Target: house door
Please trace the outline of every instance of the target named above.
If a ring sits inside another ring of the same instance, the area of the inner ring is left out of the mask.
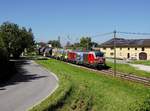
[[[130,53],[128,53],[127,56],[127,58],[130,58]]]
[[[142,60],[147,60],[147,53],[143,52],[142,52],[140,53],[139,54],[139,59]]]

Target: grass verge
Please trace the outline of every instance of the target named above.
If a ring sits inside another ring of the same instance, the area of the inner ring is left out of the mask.
[[[144,86],[140,84],[134,83],[104,75],[84,69],[72,66],[63,62],[51,59],[49,60],[38,60],[37,62],[48,69],[58,75],[60,81],[58,89],[49,97],[44,101],[40,104],[34,107],[31,111],[149,111],[150,103],[149,104],[150,98],[150,88]]]
[[[145,77],[150,77],[150,72],[143,71],[141,70],[136,69],[138,68],[133,67],[128,64],[121,64],[117,63],[116,66],[116,70],[122,72],[135,75]],[[112,62],[107,62],[107,65],[113,69],[114,69],[114,63]]]
[[[134,61],[130,62],[130,63],[135,64],[140,64],[150,66],[150,60],[138,60]]]

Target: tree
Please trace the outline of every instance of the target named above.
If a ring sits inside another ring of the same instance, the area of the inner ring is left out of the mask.
[[[80,40],[80,46],[84,48],[91,49],[92,45],[91,42],[91,38],[89,37],[82,37]]]
[[[52,47],[61,48],[61,45],[59,41],[57,40],[51,40],[47,43],[52,45]]]
[[[32,30],[30,27],[27,32],[27,29],[24,27],[22,27],[21,32],[20,34],[22,39],[21,41],[21,43],[22,41],[21,46],[24,52],[24,48],[25,49],[28,51],[26,52],[33,52],[35,49],[36,48],[34,38],[34,34],[33,36]]]
[[[90,50],[94,47],[97,47],[98,45],[98,43],[91,41],[91,38],[89,37],[83,37],[80,39],[80,43],[77,43],[71,44],[68,42],[67,41],[66,48],[77,50]]]
[[[1,36],[4,41],[4,44],[7,50],[9,55],[11,54],[11,51],[13,47],[12,48],[12,43],[16,42],[13,40],[15,40],[17,35],[18,35],[19,31],[18,29],[19,29],[18,25],[16,24],[11,24],[8,22],[6,22],[2,24],[0,28],[0,30]]]
[[[0,34],[0,65],[2,65],[3,67],[4,63],[6,63],[8,60],[8,56],[7,49],[6,49],[2,38]]]
[[[8,68],[8,54],[4,44],[3,40],[1,36],[1,33],[0,36],[0,83],[4,78],[5,77],[7,76]]]
[[[34,37],[31,29],[31,27],[28,31],[25,27],[19,28],[20,27],[16,24],[8,22],[6,22],[2,24],[0,28],[1,37],[3,38],[4,42],[4,44],[8,52],[9,56],[10,56],[11,53],[13,56],[13,57],[18,58],[24,50],[26,47],[27,49],[30,48],[32,45],[33,47],[34,41]]]
[[[99,44],[95,42],[91,42],[92,47],[97,47],[98,45]]]

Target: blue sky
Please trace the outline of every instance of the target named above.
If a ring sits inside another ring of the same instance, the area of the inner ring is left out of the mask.
[[[119,31],[140,32],[150,32],[150,0],[0,0],[0,25],[5,21],[13,22],[19,24],[20,26],[31,27],[33,30],[35,37],[36,41],[46,41],[55,39],[59,36],[61,37],[61,41],[64,45],[66,41],[74,41],[72,42],[78,41],[80,37],[85,36],[91,36],[107,32],[111,32],[115,29]],[[100,43],[109,39],[113,36],[111,35],[107,36],[103,36],[93,38],[93,41]],[[127,38],[138,38],[138,37],[131,35]],[[118,37],[123,37],[121,36],[128,37],[124,35],[118,35]],[[70,39],[67,38],[68,35]]]

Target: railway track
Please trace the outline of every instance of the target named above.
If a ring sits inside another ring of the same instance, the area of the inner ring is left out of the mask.
[[[100,70],[96,69],[92,69],[87,67],[74,64],[68,63],[66,63],[76,67],[78,67],[92,71],[101,73],[102,74],[103,74],[107,75],[112,76],[123,79],[134,82],[143,84],[147,86],[150,86],[150,78],[142,77],[131,74],[120,72],[117,71],[116,74],[116,76],[114,76],[114,71],[111,69],[106,69],[108,70],[104,69]]]
[[[142,77],[131,74],[119,72],[117,70],[116,75],[116,77],[123,79],[130,80],[128,81],[133,81],[139,83],[141,83],[145,85],[150,86],[150,78]],[[110,70],[100,70],[99,72],[107,73],[108,74],[114,76],[114,73],[112,69],[108,69]]]
[[[146,77],[141,77],[133,74],[120,72],[116,71],[116,76],[114,76],[114,72],[111,68],[109,69],[104,69],[98,70],[100,69],[89,68],[85,66],[73,64],[73,63],[64,62],[64,63],[69,64],[73,66],[78,67],[92,71],[97,72],[101,74],[102,74],[115,77],[130,81],[138,83],[143,84],[146,86],[150,86],[150,78]]]

